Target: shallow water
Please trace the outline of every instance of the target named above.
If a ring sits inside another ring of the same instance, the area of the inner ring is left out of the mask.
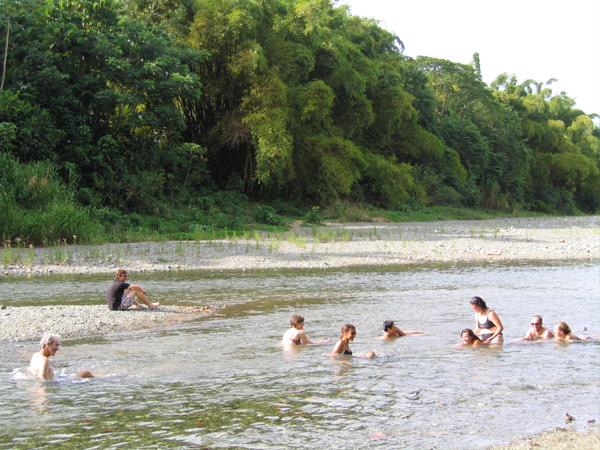
[[[548,326],[564,319],[576,333],[600,337],[600,264],[581,264],[565,266],[475,267],[262,272],[184,273],[132,275],[160,302],[213,303],[224,305],[217,316],[165,329],[67,341],[55,358],[54,367],[63,374],[59,382],[41,383],[14,378],[13,369],[24,366],[36,343],[0,344],[0,404],[0,448],[166,448],[387,448],[481,448],[563,424],[566,411],[577,419],[569,426],[583,428],[588,419],[600,420],[600,345],[595,342],[567,345],[509,342],[526,332],[531,314],[542,314]],[[3,280],[0,304],[92,303],[102,301],[106,281],[98,277],[48,277],[26,280]],[[461,329],[474,325],[468,301],[472,295],[480,295],[499,313],[506,327],[504,349],[454,349]],[[285,352],[277,345],[293,313],[305,315],[307,333],[312,339],[331,338],[329,344]],[[358,335],[351,347],[357,353],[373,349],[382,356],[374,360],[354,359],[332,360],[328,355],[344,322],[356,324]],[[384,319],[395,319],[400,328],[424,330],[428,335],[385,342],[377,339]],[[93,380],[75,381],[68,375],[84,367],[102,376]]]

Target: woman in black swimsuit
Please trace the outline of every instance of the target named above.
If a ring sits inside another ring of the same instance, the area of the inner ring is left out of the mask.
[[[488,308],[485,302],[481,297],[476,296],[471,299],[470,304],[472,309],[475,313],[475,326],[473,330],[481,338],[482,343],[503,345],[503,336],[502,332],[504,327],[499,317],[495,311]]]
[[[333,356],[338,355],[352,355],[352,352],[349,347],[349,342],[354,340],[356,333],[356,329],[354,325],[348,324],[342,325],[340,338],[336,344],[332,353]]]
[[[352,356],[353,354],[349,347],[349,342],[353,341],[356,335],[356,326],[349,324],[342,325],[340,338],[336,344],[333,351],[331,355],[334,356],[343,355],[348,356]],[[374,351],[370,351],[358,356],[363,358],[370,359],[377,357]]]

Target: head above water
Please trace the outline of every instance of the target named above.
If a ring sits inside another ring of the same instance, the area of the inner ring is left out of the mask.
[[[305,320],[304,317],[294,314],[296,315],[291,316],[290,320],[290,324],[292,327],[296,327],[298,325],[303,324]]]
[[[384,331],[386,331],[386,332],[394,326],[394,321],[389,320],[385,320],[387,321],[384,321],[383,326]]]
[[[569,335],[571,332],[571,330],[569,326],[566,322],[559,322],[556,326],[556,330],[561,332],[565,334],[565,335]]]
[[[542,326],[543,322],[542,316],[538,315],[533,315],[535,316],[532,316],[530,324],[534,327],[537,326]]]
[[[49,346],[60,341],[60,337],[58,335],[48,334],[44,334],[41,339],[40,342],[40,349],[44,350],[44,347]]]
[[[474,332],[471,328],[466,328],[461,331],[461,340],[466,343],[470,344],[474,342],[475,341],[479,341],[480,339]]]
[[[350,324],[346,324],[341,327],[341,338],[342,338],[348,334],[356,335],[356,328],[354,325]]]
[[[485,302],[482,298],[478,296],[474,296],[470,301],[470,304],[475,307],[482,310],[487,310],[488,308]]]

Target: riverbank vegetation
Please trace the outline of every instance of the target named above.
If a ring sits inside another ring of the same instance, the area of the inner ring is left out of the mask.
[[[0,0],[0,38],[2,53],[0,92],[0,235],[4,240],[38,244],[160,238],[198,238],[261,227],[281,227],[296,219],[316,223],[326,217],[357,221],[376,216],[392,220],[521,214],[525,211],[568,214],[591,213],[600,211],[600,128],[564,93],[553,93],[550,84],[501,74],[488,86],[481,79],[478,54],[470,66],[429,57],[406,57],[401,38],[381,28],[376,22],[351,15],[347,8],[328,0],[64,0],[56,3],[33,0]]]

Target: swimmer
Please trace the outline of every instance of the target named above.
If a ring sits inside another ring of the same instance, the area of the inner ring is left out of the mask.
[[[534,315],[531,319],[530,324],[530,328],[522,339],[523,340],[531,340],[529,341],[544,339],[550,339],[554,338],[553,332],[547,328],[543,326],[543,318],[539,315]]]
[[[340,338],[336,344],[333,351],[332,350],[331,356],[336,356],[341,355],[348,356],[352,356],[353,353],[349,347],[349,343],[355,339],[356,333],[356,326],[349,324],[342,325]],[[369,359],[374,359],[377,355],[373,350],[361,355],[363,357]]]
[[[36,378],[46,380],[54,380],[54,372],[49,360],[50,357],[55,355],[59,349],[60,343],[60,338],[56,335],[45,334],[41,339],[40,344],[40,351],[33,354],[30,362],[29,369],[30,374]]]
[[[571,330],[567,323],[563,322],[559,322],[555,328],[555,340],[558,342],[569,342],[587,340],[587,337],[580,337],[573,335]]]
[[[474,333],[472,329],[466,328],[461,331],[461,341],[457,346],[466,347],[478,347],[484,345],[481,339]]]
[[[46,334],[41,338],[40,345],[40,351],[33,354],[28,369],[29,373],[37,379],[48,380],[54,380],[54,371],[50,363],[49,357],[55,356],[60,346],[60,338],[56,335]],[[84,378],[92,378],[95,376],[88,370],[81,370],[78,374],[79,377]]]
[[[383,327],[384,333],[381,337],[381,339],[391,339],[399,337],[407,336],[411,336],[424,335],[423,331],[413,330],[408,330],[404,331],[400,329],[394,325],[394,321],[388,320],[383,322]]]
[[[488,308],[485,302],[481,297],[476,296],[471,299],[470,304],[472,309],[475,313],[475,326],[473,330],[475,334],[479,336],[483,343],[488,344],[495,344],[502,345],[504,340],[502,332],[504,328],[502,323],[499,317],[495,311]]]
[[[284,334],[282,338],[282,345],[289,346],[304,345],[312,343],[308,338],[305,333],[304,328],[304,318],[299,315],[293,315],[290,320],[291,328],[287,330]]]
[[[109,286],[107,292],[107,305],[110,310],[119,310],[138,309],[142,307],[142,303],[146,305],[149,309],[156,309],[161,303],[154,303],[149,300],[144,289],[139,285],[127,283],[128,273],[125,269],[118,269],[116,273],[116,277]]]

